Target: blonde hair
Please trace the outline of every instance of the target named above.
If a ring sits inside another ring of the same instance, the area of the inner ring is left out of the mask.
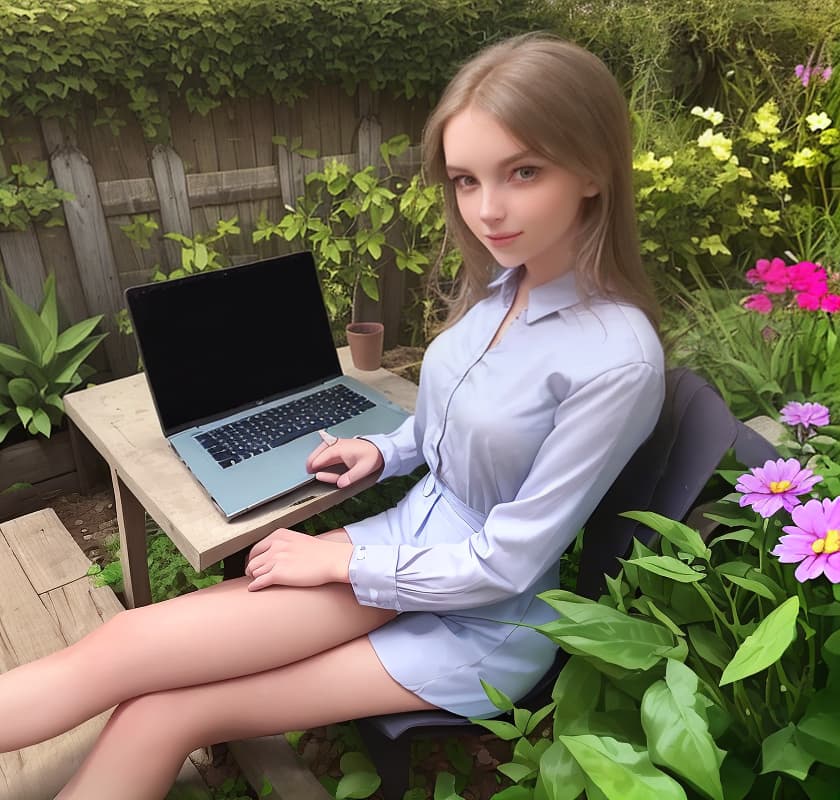
[[[581,292],[611,297],[638,306],[656,326],[660,313],[652,284],[642,265],[636,222],[632,174],[632,149],[627,104],[615,79],[598,57],[575,45],[545,34],[524,34],[486,48],[461,67],[448,86],[427,121],[423,135],[423,154],[426,176],[432,182],[443,182],[448,229],[465,259],[446,324],[451,325],[486,294],[495,266],[487,250],[465,225],[458,210],[453,185],[447,178],[442,140],[444,129],[453,116],[471,105],[493,115],[523,145],[551,161],[596,183],[600,193],[583,201],[579,249],[575,270]]]

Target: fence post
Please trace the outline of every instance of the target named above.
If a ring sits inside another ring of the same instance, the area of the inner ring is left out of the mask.
[[[156,145],[153,150],[151,161],[151,170],[160,205],[163,233],[176,232],[193,239],[193,229],[183,160],[171,146]],[[180,268],[181,264],[181,245],[169,239],[163,239],[164,250],[170,269]]]
[[[95,176],[90,162],[75,145],[66,144],[57,119],[44,119],[41,124],[49,155],[56,186],[75,195],[73,200],[64,201],[64,211],[88,312],[105,314],[101,327],[110,334],[104,343],[111,369],[116,376],[130,374],[136,371],[136,351],[132,340],[118,332],[115,314],[124,304],[115,261]]]

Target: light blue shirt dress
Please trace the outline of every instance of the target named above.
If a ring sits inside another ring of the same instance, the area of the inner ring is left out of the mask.
[[[483,717],[498,714],[485,695],[480,678],[516,699],[527,693],[550,666],[556,646],[539,633],[510,623],[542,624],[557,614],[535,594],[558,586],[558,560],[638,446],[654,428],[664,398],[664,366],[660,341],[645,315],[636,307],[599,298],[580,299],[572,272],[530,290],[529,305],[493,348],[488,347],[514,299],[522,268],[506,271],[491,284],[491,293],[430,345],[423,361],[415,415],[391,434],[367,436],[384,455],[382,478],[408,473],[425,461],[430,470],[395,508],[346,527],[353,546],[349,577],[359,603],[399,611],[398,617],[368,635],[385,669],[396,681],[432,704],[464,716]]]

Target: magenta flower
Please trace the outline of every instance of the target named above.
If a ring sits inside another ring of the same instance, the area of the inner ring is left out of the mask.
[[[757,259],[755,268],[747,271],[746,277],[749,282],[755,284],[763,284],[764,291],[771,294],[782,294],[790,287],[787,266],[782,258],[773,258],[772,260],[764,259]]]
[[[794,71],[796,78],[802,83],[803,87],[807,87],[812,77],[818,78],[825,83],[831,78],[832,72],[831,66],[816,65],[813,67],[800,64],[795,66]]]
[[[833,71],[831,66],[826,66],[822,72],[822,78],[823,82],[828,82],[832,75]]]
[[[806,292],[800,292],[795,295],[795,302],[800,309],[812,311],[816,311],[820,310],[821,300],[820,296]]]
[[[840,498],[811,501],[792,510],[793,525],[782,527],[785,533],[771,552],[783,563],[800,563],[795,572],[795,578],[801,582],[818,577],[823,574],[833,583],[840,583]]]
[[[743,302],[743,307],[763,314],[767,314],[771,312],[773,307],[771,299],[766,294],[754,294],[745,298]]]
[[[827,290],[827,275],[825,270],[822,266],[809,262],[799,262],[787,268],[787,278],[789,282],[790,289],[795,292],[803,292],[819,296],[823,295]]]
[[[792,401],[786,404],[780,411],[782,422],[792,426],[799,425],[806,427],[818,427],[828,425],[830,421],[829,409],[825,406],[818,403],[810,402],[803,403]]]
[[[761,516],[765,518],[770,517],[781,508],[790,511],[801,502],[797,495],[809,493],[816,483],[823,479],[819,476],[814,476],[811,470],[802,467],[796,459],[792,458],[785,460],[780,458],[775,461],[769,460],[761,467],[752,468],[749,473],[741,475],[735,487],[737,491],[743,493],[738,504],[743,507],[749,505]]]
[[[840,295],[831,293],[827,293],[820,299],[820,309],[828,313],[835,313],[840,312]]]

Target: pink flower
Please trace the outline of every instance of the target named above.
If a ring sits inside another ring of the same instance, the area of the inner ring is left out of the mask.
[[[767,314],[771,312],[773,307],[771,299],[766,294],[754,294],[745,298],[743,302],[743,307],[763,314]]]
[[[818,311],[820,308],[820,304],[821,300],[820,296],[806,292],[801,292],[795,295],[795,300],[798,307],[805,310],[814,311]]]
[[[831,77],[833,72],[831,66],[826,66],[823,70],[822,74],[822,78],[823,82],[828,82]]]
[[[780,458],[775,461],[769,459],[763,466],[751,469],[749,473],[741,475],[735,488],[742,496],[739,501],[740,506],[750,505],[760,516],[766,518],[771,516],[783,507],[789,512],[801,502],[797,495],[809,493],[816,483],[823,479],[819,476],[814,476],[811,470],[802,467],[796,459],[792,458],[785,460]]]
[[[787,268],[787,276],[791,290],[795,292],[806,292],[811,294],[822,295],[827,289],[827,276],[824,268],[811,262],[799,262]]]
[[[801,582],[818,577],[823,574],[833,583],[840,583],[840,498],[811,501],[792,510],[792,518],[795,525],[784,526],[783,530],[788,535],[781,536],[776,546],[770,553],[777,556],[782,563],[800,563],[795,572],[795,578]]]
[[[803,403],[792,401],[783,406],[780,412],[782,422],[791,425],[801,425],[805,427],[818,427],[828,425],[830,421],[830,413],[827,407],[818,403],[810,402]]]
[[[831,293],[827,293],[820,299],[820,310],[830,313],[835,313],[840,312],[840,295]]]
[[[747,271],[746,276],[747,280],[754,284],[763,284],[764,291],[771,294],[782,294],[789,288],[789,280],[785,263],[782,258],[775,258],[771,261],[766,259],[757,259],[755,269]]]

